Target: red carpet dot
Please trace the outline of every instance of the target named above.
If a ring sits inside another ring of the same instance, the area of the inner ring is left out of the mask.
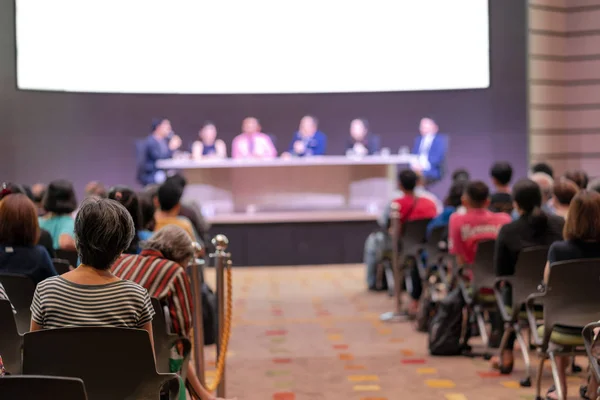
[[[279,364],[287,364],[291,363],[292,360],[289,358],[274,358],[273,361],[274,363]]]
[[[334,345],[333,348],[337,350],[347,350],[349,346],[344,344],[340,344],[338,345]]]
[[[280,310],[273,310],[272,313],[275,316],[280,316],[284,313]]]
[[[295,394],[290,392],[281,392],[279,393],[275,393],[273,396],[273,400],[295,400]]]
[[[285,330],[268,330],[267,332],[266,330],[266,335],[269,336],[277,336],[286,335],[287,333],[287,331]]]
[[[402,362],[402,364],[423,364],[425,363],[425,359],[404,359],[400,362]]]

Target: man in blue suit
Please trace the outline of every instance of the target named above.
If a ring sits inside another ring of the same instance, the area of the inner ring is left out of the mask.
[[[136,145],[138,169],[137,174],[137,178],[138,182],[145,186],[150,184],[161,183],[165,180],[166,176],[164,172],[156,167],[156,161],[163,159],[167,159],[172,158],[173,152],[181,146],[181,141],[180,137],[174,134],[169,120],[165,118],[157,118],[152,121],[152,132],[144,141],[139,141]]]
[[[420,174],[424,177],[427,184],[437,182],[443,178],[444,170],[444,166],[448,145],[446,136],[438,133],[438,126],[432,118],[428,117],[423,117],[420,123],[420,136],[416,138],[412,152],[413,154],[418,156],[417,161],[411,166],[414,171]]]
[[[318,121],[316,117],[310,115],[306,115],[301,119],[298,131],[294,135],[289,147],[288,151],[282,154],[283,157],[288,157],[292,156],[299,157],[320,156],[326,153],[327,137],[323,132],[318,129]]]

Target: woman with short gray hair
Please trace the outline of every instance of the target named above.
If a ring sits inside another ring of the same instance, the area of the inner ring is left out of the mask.
[[[77,250],[81,263],[76,269],[60,276],[48,278],[37,285],[31,307],[32,316],[31,331],[44,329],[77,326],[102,326],[146,329],[152,342],[152,320],[155,313],[147,290],[134,282],[122,280],[111,272],[110,268],[114,262],[130,244],[135,233],[133,221],[127,210],[121,204],[111,199],[89,198],[82,203],[75,222],[75,237]]]

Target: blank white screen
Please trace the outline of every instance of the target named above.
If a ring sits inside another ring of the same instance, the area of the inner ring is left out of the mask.
[[[296,93],[363,92],[484,88],[489,87],[489,21],[487,0],[181,0],[17,0],[17,81],[20,89],[90,92],[144,93]]]

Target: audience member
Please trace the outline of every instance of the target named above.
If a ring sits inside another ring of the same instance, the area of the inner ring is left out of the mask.
[[[544,277],[544,282],[548,283],[548,278],[552,265],[557,262],[579,259],[594,258],[600,258],[600,194],[586,190],[581,190],[576,194],[571,203],[563,231],[564,240],[551,245],[548,255],[548,260]],[[559,379],[563,394],[567,399],[566,369],[570,364],[570,357],[560,356],[555,359],[558,365]],[[547,395],[547,399],[557,399],[556,391],[550,390]],[[596,384],[592,374],[592,385]]]
[[[523,179],[516,183],[513,189],[513,194],[515,199],[516,209],[520,216],[518,219],[502,227],[497,235],[494,262],[496,276],[506,276],[514,274],[518,256],[522,249],[538,245],[549,245],[562,239],[562,232],[565,221],[561,217],[547,214],[541,209],[542,203],[542,194],[538,185],[530,179]],[[492,366],[503,374],[508,374],[512,372],[514,360],[513,355],[513,349],[516,336],[513,331],[508,340],[506,349],[499,357],[495,357],[492,361]],[[505,293],[507,305],[511,298],[508,286]]]
[[[126,208],[133,220],[136,233],[129,247],[123,252],[127,254],[138,254],[141,250],[139,245],[141,241],[149,239],[151,233],[143,229],[142,222],[141,212],[137,194],[131,189],[125,186],[116,186],[109,189],[108,196],[109,199],[117,201]]]
[[[180,216],[179,214],[181,206],[180,202],[183,194],[183,189],[176,181],[170,180],[161,185],[158,190],[158,201],[160,209],[155,212],[155,219],[156,223],[155,230],[159,230],[163,227],[170,224],[176,225],[182,228],[188,233],[190,240],[194,241],[197,240],[191,222],[185,217]]]
[[[449,249],[450,253],[456,255],[459,265],[465,265],[472,264],[474,260],[477,246],[477,243],[483,240],[495,239],[500,228],[511,221],[510,216],[504,213],[495,213],[488,210],[489,204],[489,189],[487,185],[480,181],[469,182],[466,188],[462,201],[466,208],[465,214],[454,213],[450,218],[449,223]]]
[[[301,119],[298,130],[294,135],[287,152],[283,153],[282,156],[293,156],[297,157],[326,155],[327,138],[326,134],[319,130],[318,127],[319,123],[317,118],[311,115],[306,115]]]
[[[43,208],[43,200],[45,193],[47,189],[45,184],[40,183],[36,183],[31,187],[32,195],[32,200],[36,206],[38,211],[38,216],[41,216],[45,214],[45,210]]]
[[[45,248],[51,258],[55,258],[55,252],[52,238],[49,232],[45,230],[40,228],[39,231],[39,238],[37,244]],[[0,201],[5,197],[11,194],[26,194],[26,192],[22,186],[10,183],[5,183],[1,185],[0,196]],[[39,214],[37,206],[36,207],[36,212]],[[28,196],[32,202],[33,198]]]
[[[369,129],[369,124],[368,120],[361,118],[353,119],[350,125],[350,134],[346,144],[346,155],[353,155],[360,156],[373,155],[379,152],[380,146],[379,137],[371,133]]]
[[[496,192],[492,194],[491,199],[490,210],[494,212],[504,212],[510,214],[513,209],[513,201],[509,184],[512,178],[513,172],[512,166],[506,162],[497,162],[490,168],[490,174]]]
[[[208,222],[204,218],[201,211],[195,202],[186,202],[182,199],[179,214],[179,215],[185,217],[192,223],[196,236],[204,241],[207,238],[209,226]],[[185,188],[187,185],[187,180],[181,175],[177,174],[166,179],[178,184],[185,192]]]
[[[155,233],[153,237],[143,244],[143,249],[140,255],[131,255],[123,256],[114,264],[113,271],[115,275],[124,279],[130,279],[143,286],[148,290],[151,297],[157,298],[168,307],[172,326],[172,332],[193,339],[192,331],[193,325],[193,298],[189,279],[185,269],[195,253],[186,230],[174,225],[167,225]],[[187,377],[195,391],[199,394],[201,399],[206,400],[212,399],[211,395],[203,387],[198,378],[194,364],[190,359],[188,366]],[[182,367],[174,359],[171,363],[172,372],[180,372]]]
[[[554,170],[549,164],[541,162],[543,163],[537,163],[531,166],[530,170],[531,174],[532,175],[538,173],[543,173],[547,175],[553,179],[554,177]]]
[[[588,181],[589,181],[588,175],[585,171],[581,170],[570,170],[572,171],[568,171],[564,174],[564,178],[565,178],[572,181],[581,189],[586,189],[588,185]]]
[[[565,178],[562,178],[555,182],[553,189],[553,196],[551,202],[554,213],[566,220],[571,201],[580,189],[574,182]]]
[[[529,178],[538,184],[541,190],[542,194],[542,210],[553,215],[554,211],[550,203],[551,198],[552,200],[553,193],[554,179],[549,175],[543,172],[535,172]]]
[[[466,182],[470,181],[470,176],[469,172],[465,169],[460,168],[454,171],[452,175],[452,182],[454,182],[461,181]]]
[[[459,180],[454,182],[451,186],[444,202],[444,207],[441,214],[432,219],[427,228],[427,237],[429,237],[434,229],[440,227],[447,227],[452,214],[455,213],[462,204],[462,198],[467,182]]]
[[[142,228],[140,237],[141,237],[145,240],[150,237],[155,229],[156,224],[155,215],[156,209],[155,204],[152,197],[149,193],[145,192],[141,192],[137,194],[140,205],[141,217],[141,224]]]
[[[227,150],[225,142],[221,139],[217,139],[217,130],[215,124],[207,120],[202,126],[198,134],[198,140],[194,141],[192,145],[192,156],[194,159],[209,158],[227,158]]]
[[[268,159],[277,157],[277,151],[270,137],[266,134],[261,132],[261,127],[257,118],[249,117],[244,119],[242,126],[242,133],[234,138],[232,144],[232,158],[247,158]]]
[[[39,234],[39,227],[36,207],[26,195],[18,193],[9,195],[0,201],[0,272],[26,275],[36,284],[49,277],[58,275],[47,252],[42,246],[37,245]]]
[[[588,183],[587,190],[594,191],[600,193],[600,178],[595,178],[597,179],[593,179],[589,184]]]
[[[55,249],[75,250],[74,227],[74,221],[71,215],[77,208],[77,203],[72,184],[68,181],[64,180],[56,180],[49,184],[43,200],[43,207],[46,212],[45,215],[39,218],[39,224],[41,228],[47,230],[53,238],[53,244]]]
[[[97,181],[91,181],[86,185],[85,190],[85,197],[92,197],[94,196],[102,198],[106,198],[107,194],[105,186],[101,182]]]
[[[79,326],[105,326],[143,329],[147,331],[152,342],[152,322],[154,311],[147,290],[133,282],[120,279],[111,273],[110,268],[123,251],[128,248],[135,234],[135,228],[131,217],[126,209],[116,201],[97,198],[88,198],[82,204],[75,221],[75,233],[78,253],[81,263],[77,268],[60,276],[49,278],[37,285],[31,307],[32,316],[31,331],[55,328]]]

